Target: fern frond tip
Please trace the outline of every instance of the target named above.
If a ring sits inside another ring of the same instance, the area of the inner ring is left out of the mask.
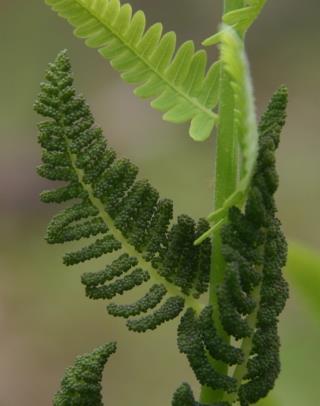
[[[66,370],[64,377],[61,383],[61,388],[56,394],[53,401],[53,406],[103,406],[102,402],[101,385],[103,369],[110,356],[115,353],[117,347],[115,342],[112,342],[95,349],[93,352],[77,357],[74,365]]]

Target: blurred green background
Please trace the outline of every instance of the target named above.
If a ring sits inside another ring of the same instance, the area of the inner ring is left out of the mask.
[[[112,406],[146,405],[159,406],[169,405],[172,393],[182,381],[188,381],[198,388],[183,356],[178,355],[175,340],[176,323],[171,323],[156,332],[140,336],[127,332],[123,322],[107,317],[104,303],[86,300],[80,281],[80,271],[93,268],[86,266],[70,270],[63,267],[61,259],[62,247],[48,247],[42,239],[50,216],[57,209],[39,203],[38,193],[49,184],[36,176],[35,167],[39,162],[40,150],[36,140],[38,119],[31,109],[48,62],[63,48],[69,48],[75,72],[77,87],[88,99],[98,123],[119,155],[127,156],[141,168],[141,175],[150,179],[163,195],[174,200],[176,213],[186,212],[196,217],[205,215],[212,208],[213,140],[202,144],[193,143],[187,134],[187,127],[164,123],[158,113],[132,95],[132,91],[94,50],[87,49],[82,42],[73,38],[71,28],[47,8],[41,0],[0,0],[1,73],[0,78],[0,182],[1,186],[0,209],[1,216],[0,257],[1,280],[0,301],[1,344],[0,349],[0,406],[49,406],[64,370],[77,354],[86,352],[107,341],[118,339],[120,349],[108,365],[104,378],[105,404]],[[262,112],[273,91],[282,83],[288,84],[290,92],[288,119],[278,158],[282,186],[278,194],[279,214],[288,237],[302,242],[320,251],[319,222],[320,181],[319,162],[320,143],[319,130],[320,83],[319,20],[320,5],[318,0],[269,0],[265,11],[248,36],[248,47],[256,89],[258,112]],[[320,315],[314,306],[318,290],[314,285],[314,301],[306,300],[296,281],[308,271],[305,266],[296,266],[296,278],[287,277],[292,281],[291,299],[283,316],[281,326],[283,371],[274,394],[280,406],[319,405]],[[133,7],[145,9],[150,22],[163,21],[167,30],[176,30],[180,41],[193,38],[197,45],[215,30],[221,13],[221,0],[131,0]]]

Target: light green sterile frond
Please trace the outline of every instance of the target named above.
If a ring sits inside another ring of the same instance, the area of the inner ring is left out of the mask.
[[[209,240],[197,248],[193,244],[193,240],[208,230],[209,224],[202,218],[197,223],[187,215],[180,215],[172,225],[173,205],[169,199],[160,199],[159,194],[146,180],[137,179],[138,169],[127,159],[119,159],[107,143],[100,128],[95,127],[93,117],[83,97],[76,96],[70,62],[66,52],[61,52],[54,63],[50,64],[46,77],[47,81],[41,85],[41,91],[35,103],[35,110],[48,119],[39,125],[39,141],[42,147],[42,164],[38,168],[38,174],[46,179],[64,181],[65,185],[41,194],[42,201],[46,203],[70,202],[69,206],[53,217],[48,227],[46,239],[51,245],[84,240],[82,248],[64,255],[64,264],[70,266],[100,258],[113,253],[113,261],[96,272],[85,272],[81,278],[88,298],[110,300],[140,286],[147,289],[135,303],[123,305],[112,303],[106,307],[111,315],[126,318],[128,329],[139,332],[154,329],[161,324],[178,316],[186,305],[200,313],[201,306],[197,299],[208,287],[210,268],[211,246]]]
[[[224,14],[223,19],[223,23],[227,25],[232,27],[242,38],[257,18],[265,5],[267,0],[248,0],[244,2],[244,6],[236,9],[231,10]],[[221,30],[214,34],[203,41],[203,45],[208,46],[212,46],[218,44],[221,40]]]
[[[222,67],[230,78],[233,91],[234,103],[234,133],[239,143],[241,158],[241,166],[240,179],[236,190],[224,203],[223,207],[209,215],[209,220],[215,223],[211,230],[211,234],[215,230],[217,222],[222,225],[223,223],[222,219],[226,216],[228,209],[232,206],[237,204],[243,200],[247,192],[254,169],[256,163],[258,147],[258,133],[254,98],[250,72],[243,42],[235,30],[231,26],[224,25],[220,33],[220,37],[221,43],[220,47]],[[200,243],[205,238],[210,236],[210,230],[203,236],[195,243]]]
[[[67,369],[61,384],[61,388],[56,394],[53,401],[53,406],[103,406],[102,399],[102,388],[101,384],[103,371],[104,367],[110,356],[116,352],[116,343],[109,343],[100,347],[96,348],[93,352],[77,357],[75,364]]]
[[[111,63],[114,69],[120,72],[123,80],[139,86],[135,89],[135,94],[141,98],[152,99],[152,107],[164,113],[164,119],[175,123],[190,122],[190,135],[194,140],[203,141],[209,137],[217,121],[217,115],[213,111],[218,102],[219,63],[214,64],[207,72],[207,53],[203,50],[196,52],[193,41],[187,41],[178,50],[176,44],[176,36],[174,32],[162,33],[163,27],[159,22],[146,29],[146,20],[145,15],[141,10],[133,13],[130,4],[121,4],[119,0],[45,0],[47,4],[61,16],[67,19],[75,28],[74,35],[85,39],[87,45],[98,49],[100,54]]]
[[[223,30],[221,49],[221,58],[223,67],[228,73],[231,79],[231,85],[234,91],[235,113],[235,130],[240,146],[242,157],[242,170],[240,183],[240,187],[243,191],[247,189],[256,163],[258,147],[258,135],[256,115],[254,98],[250,72],[248,63],[243,44],[235,30],[227,26]]]
[[[227,13],[223,16],[223,22],[233,27],[240,35],[244,35],[251,26],[255,21],[261,12],[266,3],[267,0],[246,0],[244,6],[245,7],[235,10],[231,11]]]

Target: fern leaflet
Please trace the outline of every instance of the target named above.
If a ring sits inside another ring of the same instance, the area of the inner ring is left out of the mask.
[[[162,26],[159,22],[146,30],[146,21],[144,13],[140,11],[133,14],[130,4],[121,5],[120,0],[46,0],[47,4],[51,6],[57,13],[68,20],[75,28],[75,35],[86,39],[86,44],[91,47],[98,48],[101,55],[110,61],[112,66],[121,73],[121,77],[127,82],[140,85],[135,90],[136,95],[143,98],[153,98],[152,107],[163,112],[165,120],[176,123],[191,121],[190,132],[191,137],[198,141],[203,141],[209,137],[217,121],[217,116],[213,111],[218,102],[219,62],[214,64],[206,74],[207,56],[205,50],[195,52],[193,41],[186,41],[176,52],[176,37],[174,31],[162,35]]]

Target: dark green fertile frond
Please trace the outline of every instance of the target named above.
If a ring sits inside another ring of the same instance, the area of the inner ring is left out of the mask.
[[[219,335],[216,330],[213,320],[213,310],[212,306],[208,306],[203,309],[200,315],[199,320],[199,324],[203,342],[207,350],[213,359],[222,361],[228,365],[241,364],[244,358],[242,350],[231,345],[225,342]]]
[[[180,351],[186,355],[199,383],[215,390],[220,389],[228,393],[224,399],[233,403],[239,399],[241,406],[245,406],[256,403],[259,399],[265,397],[272,388],[280,370],[279,351],[279,339],[277,331],[278,316],[282,311],[288,297],[288,286],[282,275],[282,270],[286,262],[287,247],[276,212],[274,194],[278,186],[278,178],[275,166],[275,152],[279,144],[281,130],[284,124],[287,101],[287,91],[282,87],[274,96],[266,113],[261,120],[258,160],[256,166],[244,212],[235,207],[229,209],[229,222],[221,228],[222,251],[226,264],[225,276],[221,285],[217,287],[220,321],[227,334],[242,342],[241,347],[233,346],[226,342],[219,336],[212,320],[212,306],[206,306],[198,316],[190,307],[181,319],[178,331],[178,343]],[[217,372],[207,358],[208,353],[214,359],[229,365],[236,365],[233,376],[223,375]],[[184,387],[181,393],[187,396],[188,390]]]
[[[62,381],[60,390],[56,394],[53,401],[53,406],[103,406],[101,390],[102,390],[101,384],[104,367],[109,358],[116,350],[116,343],[109,343],[94,350],[93,352],[77,357],[74,365],[66,370],[65,375]]]
[[[110,253],[118,255],[112,262],[96,273],[84,273],[82,280],[88,297],[95,299],[110,299],[143,284],[147,286],[147,293],[135,303],[130,305],[109,304],[107,308],[111,315],[131,318],[126,322],[131,330],[142,331],[155,328],[159,325],[178,316],[186,303],[198,312],[200,306],[196,299],[208,289],[211,248],[209,241],[197,248],[193,244],[194,239],[208,229],[207,221],[200,219],[197,225],[189,216],[181,215],[172,226],[173,206],[169,199],[160,199],[158,193],[148,181],[137,179],[138,169],[128,159],[118,159],[115,152],[109,147],[99,128],[95,127],[93,117],[83,98],[75,95],[70,63],[66,52],[62,52],[50,66],[46,76],[47,82],[41,85],[41,92],[35,104],[35,110],[49,119],[39,125],[39,141],[43,149],[42,163],[37,172],[46,179],[63,181],[64,185],[41,194],[42,201],[49,203],[73,202],[52,219],[48,227],[46,239],[51,244],[55,244],[90,239],[82,248],[65,254],[64,263],[69,266],[95,259]],[[150,311],[146,316],[140,315]]]
[[[156,307],[162,300],[166,293],[166,288],[162,285],[153,285],[147,293],[141,298],[133,304],[125,305],[121,305],[112,303],[107,306],[107,309],[110,315],[127,318],[138,315]]]
[[[275,168],[275,153],[280,141],[280,133],[285,121],[285,109],[287,102],[287,92],[286,88],[281,88],[274,96],[267,112],[263,117],[260,127],[260,153],[256,173],[253,180],[253,186],[247,203],[245,215],[254,227],[264,231],[264,244],[260,246],[260,258],[261,282],[253,292],[258,304],[254,313],[255,317],[255,326],[252,336],[252,347],[249,355],[245,377],[248,381],[241,385],[239,392],[240,401],[242,406],[251,404],[266,396],[273,387],[280,370],[279,349],[280,343],[277,331],[278,317],[284,308],[288,295],[288,286],[282,274],[282,270],[285,265],[287,256],[287,244],[279,221],[276,217],[276,208],[273,196],[278,186],[278,178]]]
[[[231,392],[236,390],[236,380],[231,377],[223,375],[216,371],[209,361],[206,351],[205,345],[203,341],[201,325],[197,316],[193,310],[189,308],[183,316],[178,329],[178,346],[180,351],[187,356],[190,365],[200,383],[213,389],[222,389],[227,392]]]

